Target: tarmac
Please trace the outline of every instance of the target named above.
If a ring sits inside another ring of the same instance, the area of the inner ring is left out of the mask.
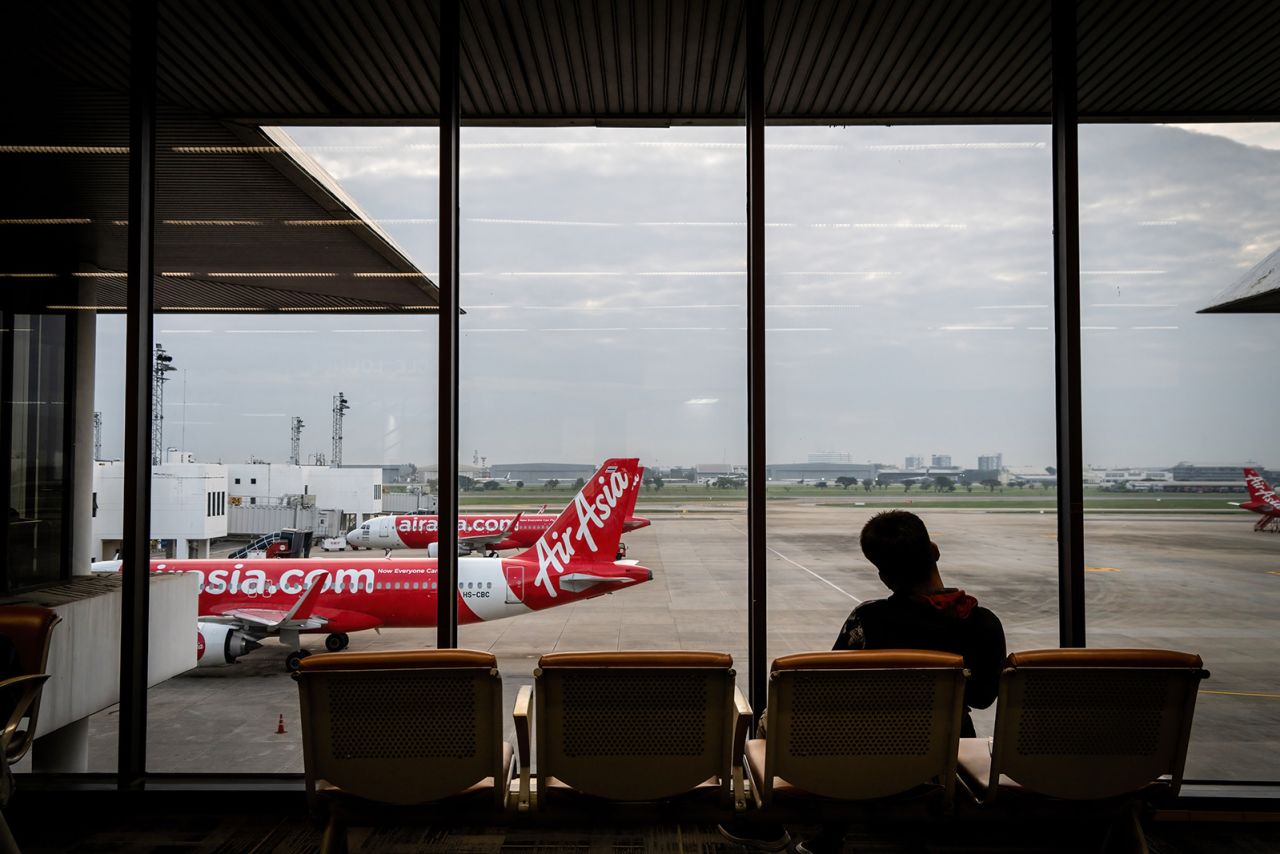
[[[1085,529],[1087,641],[1089,646],[1160,647],[1199,653],[1212,674],[1200,690],[1186,778],[1205,781],[1280,780],[1280,535],[1253,532],[1251,514],[1145,513],[1089,514]],[[491,623],[459,627],[459,645],[497,655],[509,709],[519,686],[530,683],[539,655],[556,650],[707,649],[732,653],[745,694],[747,650],[746,505],[672,506],[647,512],[654,524],[626,536],[630,556],[655,572],[652,582],[613,595]],[[149,691],[148,768],[154,772],[299,773],[303,767],[296,685],[283,669],[285,647],[270,642],[229,667],[197,669],[156,686]],[[847,614],[858,602],[886,595],[875,572],[858,551],[857,532],[876,508],[791,501],[770,502],[768,537],[768,656],[829,649]],[[920,511],[941,551],[940,569],[946,583],[966,589],[1002,618],[1010,651],[1059,646],[1056,517],[1052,512],[948,509]],[[112,771],[116,760],[116,711],[113,707],[90,719],[90,771]],[[435,628],[353,634],[351,650],[385,650],[435,646]],[[979,735],[990,735],[994,709],[974,713]],[[304,646],[323,652],[323,634],[304,638]],[[276,732],[282,714],[286,733]]]

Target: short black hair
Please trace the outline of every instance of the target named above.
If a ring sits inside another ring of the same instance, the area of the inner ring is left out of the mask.
[[[860,537],[860,544],[863,554],[879,570],[882,580],[893,592],[908,592],[920,583],[928,580],[936,562],[933,555],[929,534],[922,520],[913,513],[902,510],[892,510],[876,514],[863,526]]]

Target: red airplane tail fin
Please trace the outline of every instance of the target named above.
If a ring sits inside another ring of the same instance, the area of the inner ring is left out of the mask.
[[[1280,513],[1280,499],[1264,478],[1256,470],[1249,468],[1243,469],[1246,486],[1250,496],[1250,505],[1260,508],[1266,508],[1269,513]]]
[[[630,519],[634,514],[640,490],[643,483],[643,476],[646,469],[643,467],[638,467],[633,484],[628,488],[625,499],[620,503],[619,510],[624,521]]]
[[[639,481],[640,471],[638,458],[607,459],[531,549],[519,554],[516,559],[538,560],[539,569],[537,584],[545,584],[550,570],[562,575],[572,563],[613,562],[618,549],[629,502],[634,505],[633,488]]]

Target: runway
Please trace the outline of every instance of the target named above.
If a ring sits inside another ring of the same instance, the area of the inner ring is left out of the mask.
[[[1280,780],[1280,535],[1253,533],[1249,514],[1207,515],[1137,513],[1088,516],[1086,523],[1086,602],[1089,646],[1162,647],[1198,652],[1212,673],[1199,698],[1186,776],[1206,780]],[[654,524],[626,536],[630,556],[655,571],[652,582],[610,596],[505,620],[459,628],[459,645],[496,653],[510,703],[520,685],[530,683],[539,654],[554,651],[605,649],[713,649],[732,653],[745,691],[747,597],[745,504],[681,506],[650,514]],[[284,647],[270,642],[230,667],[196,670],[156,686],[149,691],[148,768],[156,772],[301,772],[297,687],[283,669]],[[858,602],[886,595],[874,571],[857,550],[857,534],[872,508],[777,500],[769,508],[768,656],[829,648],[846,616]],[[966,589],[1002,619],[1010,651],[1058,646],[1056,517],[1051,513],[955,509],[921,511],[941,552],[940,569],[946,583]],[[434,645],[435,629],[368,631],[352,637],[351,650],[400,649]],[[91,770],[112,771],[116,756],[114,708],[91,718]],[[990,734],[993,712],[975,713],[979,734]],[[323,635],[304,640],[312,650],[323,651]],[[279,715],[284,715],[286,734],[276,734]]]

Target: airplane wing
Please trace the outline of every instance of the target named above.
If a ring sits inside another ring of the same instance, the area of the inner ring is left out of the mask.
[[[323,584],[314,584],[302,593],[292,607],[287,611],[276,608],[234,608],[217,615],[222,622],[236,622],[264,632],[275,632],[285,629],[314,629],[323,626],[328,620],[313,614],[323,588]]]
[[[471,534],[457,537],[460,545],[467,545],[473,548],[480,547],[500,542],[508,537],[515,527],[524,512],[520,511],[515,516],[509,526],[496,532],[487,532],[479,534]]]

